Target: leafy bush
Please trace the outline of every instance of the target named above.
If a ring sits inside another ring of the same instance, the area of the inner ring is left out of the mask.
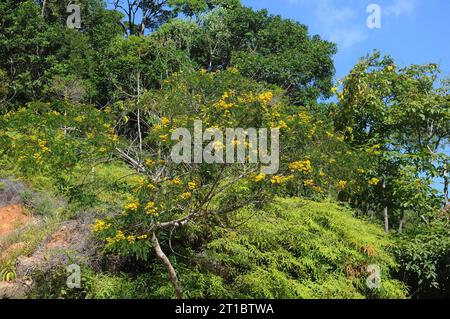
[[[34,102],[14,112],[9,112],[0,119],[0,158],[19,173],[25,176],[44,175],[51,178],[58,183],[58,187],[65,187],[73,169],[79,163],[94,162],[106,157],[119,138],[108,120],[108,115],[90,106],[62,102],[48,103]]]
[[[354,218],[350,210],[331,203],[319,203],[298,199],[279,199],[269,212],[257,212],[250,210],[242,210],[235,217],[236,226],[224,232],[223,236],[208,245],[207,255],[210,262],[219,265],[213,272],[222,269],[225,274],[225,281],[231,284],[234,297],[253,298],[405,298],[406,290],[402,283],[391,278],[391,272],[398,267],[393,255],[387,252],[395,243],[379,227]],[[367,266],[372,264],[381,266],[381,288],[372,290],[366,287]],[[240,223],[249,220],[245,225]]]
[[[398,276],[407,283],[411,288],[412,297],[419,298],[441,297],[450,298],[450,226],[449,221],[442,221],[438,220],[428,225],[422,226],[415,231],[415,235],[411,235],[403,239],[400,247],[396,250],[401,268]]]

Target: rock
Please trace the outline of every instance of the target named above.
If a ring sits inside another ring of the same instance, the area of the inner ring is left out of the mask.
[[[24,283],[20,282],[2,282],[4,281],[0,282],[0,299],[17,299],[25,297],[26,293],[29,291],[30,287]]]
[[[15,181],[11,179],[0,179],[0,207],[16,204],[23,204],[23,194],[27,191],[27,187],[22,183],[18,181]]]

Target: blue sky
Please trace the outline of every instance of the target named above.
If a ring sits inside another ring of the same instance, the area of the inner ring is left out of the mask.
[[[272,13],[301,22],[309,27],[311,34],[318,34],[323,38],[337,43],[339,52],[335,57],[336,73],[337,78],[345,76],[359,58],[376,49],[380,50],[383,54],[389,54],[397,61],[398,66],[405,66],[411,64],[422,64],[432,62],[440,64],[443,71],[443,76],[450,76],[450,1],[446,0],[241,0],[245,5],[258,9],[266,8]],[[366,11],[369,4],[378,4],[381,8],[381,29],[368,29],[366,22],[369,15]]]
[[[450,0],[444,0],[241,0],[245,5],[258,9],[267,8],[270,13],[277,14],[300,22],[308,26],[311,34],[318,34],[323,38],[338,44],[338,53],[335,57],[336,75],[337,79],[347,75],[359,58],[377,49],[383,54],[391,55],[400,67],[412,64],[438,63],[441,67],[443,76],[450,76]],[[369,29],[366,22],[369,15],[366,8],[371,4],[378,4],[381,8],[381,29]],[[437,189],[442,190],[442,180],[436,180],[434,185]],[[450,148],[446,148],[446,153],[450,155]]]

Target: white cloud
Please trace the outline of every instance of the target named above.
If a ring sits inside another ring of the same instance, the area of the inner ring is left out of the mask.
[[[348,49],[359,43],[364,41],[367,37],[367,35],[365,31],[355,28],[351,28],[349,29],[345,29],[337,30],[331,33],[330,36],[330,41],[331,41],[338,44],[340,48],[344,49]]]
[[[337,5],[336,6],[332,0],[321,0],[316,2],[316,14],[319,25],[323,32],[327,36],[330,41],[337,43],[340,48],[344,49],[348,49],[361,42],[367,38],[367,31],[364,24],[361,24],[358,20],[358,12],[353,8],[342,6],[342,4]]]
[[[395,0],[394,3],[386,7],[385,12],[388,15],[394,15],[398,17],[398,16],[405,15],[410,15],[414,12],[416,5],[416,0]]]
[[[277,0],[284,1],[290,5],[301,6],[307,6],[309,10],[313,11],[317,25],[318,31],[327,39],[338,44],[339,48],[346,50],[368,39],[370,34],[366,22],[368,14],[364,6],[358,5],[353,1],[347,0]],[[382,17],[392,16],[399,17],[404,15],[408,16],[413,14],[417,6],[417,0],[370,0],[366,3],[374,3],[381,2],[385,4],[382,8]]]

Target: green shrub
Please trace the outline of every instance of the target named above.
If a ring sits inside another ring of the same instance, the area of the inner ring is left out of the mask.
[[[207,254],[209,260],[227,270],[226,282],[230,282],[234,292],[234,297],[255,298],[404,298],[406,293],[405,287],[399,282],[391,278],[391,273],[397,266],[395,259],[387,250],[395,243],[379,227],[354,218],[351,211],[336,204],[328,203],[319,203],[298,199],[279,199],[269,212],[257,212],[250,210],[241,210],[236,217],[236,222],[250,220],[239,227],[225,232],[223,236],[208,245]],[[369,275],[366,270],[369,264],[381,266],[381,288],[372,290],[367,288],[366,281]]]

